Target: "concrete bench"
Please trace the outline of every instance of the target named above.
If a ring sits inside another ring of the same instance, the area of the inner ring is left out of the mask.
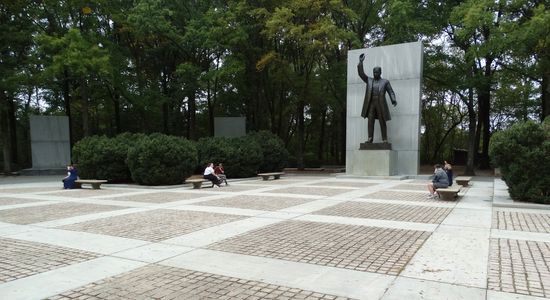
[[[203,183],[206,182],[210,182],[210,180],[204,179],[189,179],[184,182],[188,183],[192,183],[193,185],[193,189],[199,189],[201,188]],[[213,184],[212,185],[213,187]]]
[[[277,179],[279,179],[281,175],[285,175],[284,174],[283,172],[273,172],[269,173],[259,173],[258,176],[261,176],[263,180],[268,180],[269,178],[269,177],[273,176],[274,180]]]
[[[453,200],[457,197],[459,192],[460,192],[461,188],[460,186],[449,186],[451,187],[444,188],[440,188],[436,189],[436,191],[439,196],[442,200]]]
[[[469,185],[469,181],[473,178],[471,177],[463,176],[459,176],[455,178],[456,183],[463,186],[463,187],[467,187]]]
[[[103,180],[87,179],[79,179],[75,181],[75,188],[81,188],[82,186],[82,184],[91,184],[93,190],[94,189],[100,189],[101,184],[106,183],[107,183],[107,180]]]

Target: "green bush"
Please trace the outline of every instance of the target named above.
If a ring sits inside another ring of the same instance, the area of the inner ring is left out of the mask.
[[[276,135],[268,131],[259,131],[251,133],[246,137],[248,137],[256,141],[261,147],[263,156],[263,160],[260,164],[258,170],[260,172],[267,172],[282,171],[286,167],[289,158],[289,154],[284,145],[283,141]]]
[[[232,155],[234,151],[234,144],[230,138],[222,137],[210,137],[206,138],[201,138],[197,143],[198,159],[200,166],[204,169],[208,163],[212,162],[216,164],[221,162],[225,165]]]
[[[191,175],[194,168],[197,162],[197,153],[196,146],[192,142],[182,138],[160,134],[153,134],[139,140],[133,147],[129,149],[127,160],[132,179],[139,184],[150,185],[165,185],[182,183],[184,179]]]
[[[113,138],[108,138],[104,136],[96,136],[88,137],[76,143],[73,149],[73,158],[78,168],[80,177],[85,178],[89,178],[106,179],[110,181],[121,182],[126,182],[131,179],[129,170],[126,161],[128,149],[134,145],[138,139],[145,137],[141,134],[124,133]]]
[[[86,137],[79,141],[73,146],[72,153],[72,159],[76,166],[78,171],[79,177],[89,179],[94,179],[99,178],[97,174],[98,168],[101,164],[101,159],[99,154],[107,143],[108,138],[104,136],[89,136],[91,137]]]
[[[531,121],[516,124],[504,131],[495,133],[492,137],[489,152],[493,164],[501,169],[502,177],[508,186],[510,195],[513,199],[525,201],[550,204],[550,158],[550,120],[548,117],[544,124],[538,124]]]
[[[226,173],[228,177],[238,178],[254,176],[256,175],[263,160],[262,149],[256,140],[248,137],[234,138],[212,137],[199,139],[197,146],[198,150],[199,162],[204,170],[207,163],[212,162],[216,164],[222,161]]]

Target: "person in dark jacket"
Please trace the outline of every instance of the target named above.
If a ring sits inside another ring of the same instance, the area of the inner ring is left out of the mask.
[[[76,168],[72,165],[68,165],[67,168],[67,172],[68,170],[67,176],[62,179],[63,185],[64,185],[64,189],[74,189],[75,187],[75,182],[78,178],[78,173]]]
[[[434,173],[432,182],[428,183],[428,189],[430,193],[428,197],[429,199],[437,197],[435,193],[437,188],[446,188],[449,186],[448,177],[447,173],[443,170],[441,165],[437,163],[434,167]]]

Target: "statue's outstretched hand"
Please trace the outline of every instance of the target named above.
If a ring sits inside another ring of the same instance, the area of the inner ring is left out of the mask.
[[[392,102],[392,104],[394,107],[397,106],[397,102]]]
[[[365,58],[365,54],[360,54],[359,59],[360,63],[362,63],[363,62]]]

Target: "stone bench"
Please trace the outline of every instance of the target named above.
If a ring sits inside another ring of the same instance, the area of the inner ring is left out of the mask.
[[[189,179],[184,182],[188,183],[192,183],[193,185],[193,189],[199,189],[201,188],[203,183],[206,182],[210,182],[210,180],[204,179]],[[213,187],[213,184],[212,185]]]
[[[101,184],[106,183],[107,183],[107,180],[103,180],[87,179],[79,179],[75,181],[75,188],[81,188],[82,186],[82,184],[91,184],[93,190],[94,189],[100,189]]]
[[[281,175],[285,175],[284,174],[283,172],[273,172],[269,173],[259,173],[258,176],[261,176],[263,180],[268,180],[269,178],[269,177],[273,176],[274,180],[277,179],[279,179]]]
[[[469,181],[473,178],[471,177],[463,176],[459,176],[455,178],[456,183],[464,187],[467,187],[469,185]]]
[[[440,199],[445,200],[455,200],[455,199],[458,195],[459,191],[460,193],[461,187],[459,186],[449,186],[451,187],[444,188],[440,188],[436,189],[437,194],[439,195]]]

